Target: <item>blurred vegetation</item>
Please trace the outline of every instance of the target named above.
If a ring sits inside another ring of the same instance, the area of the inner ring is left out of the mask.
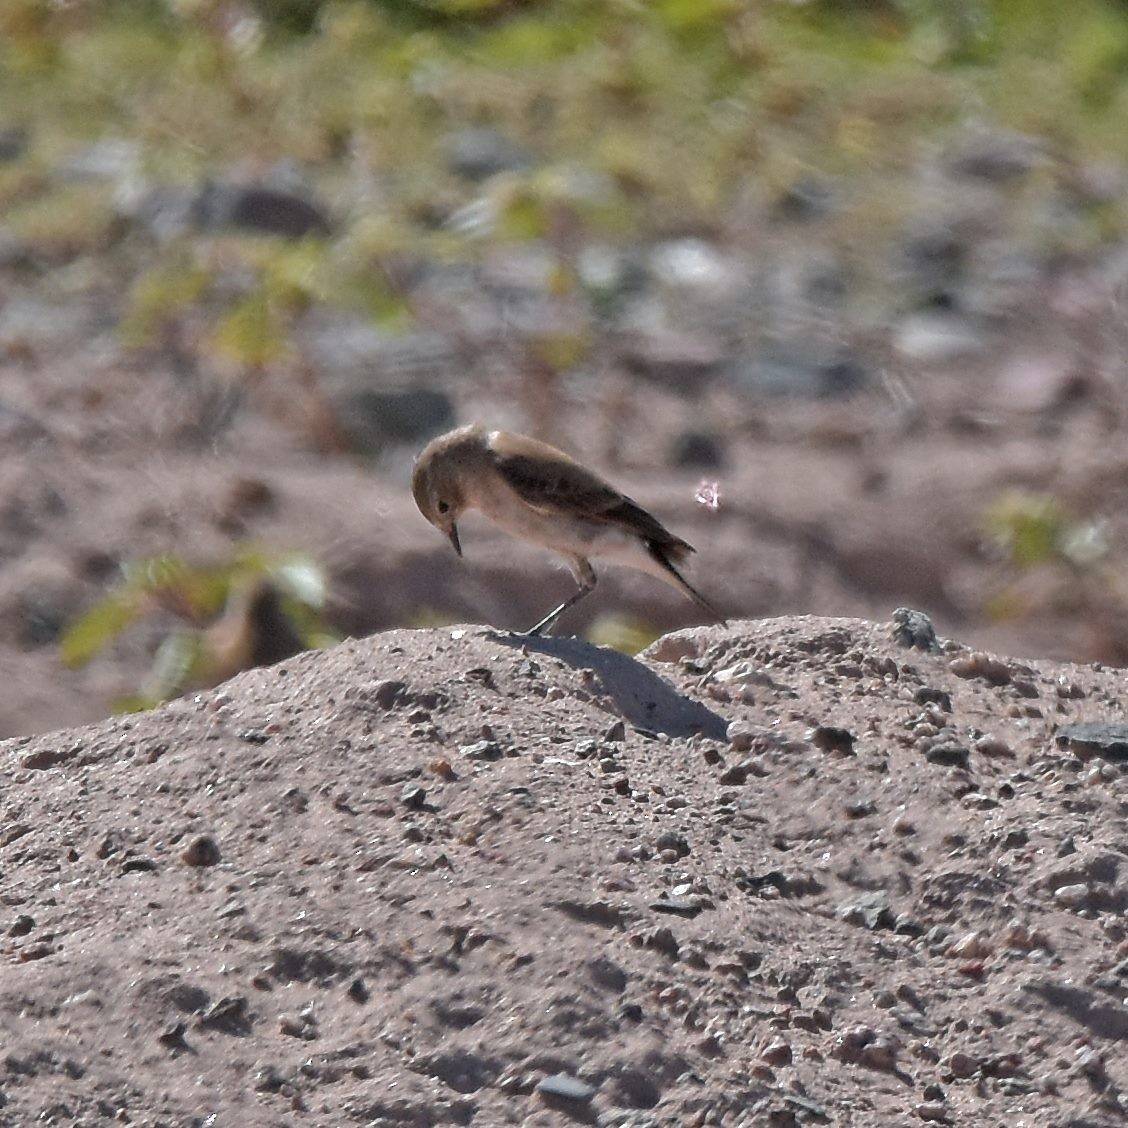
[[[138,620],[150,616],[172,624],[157,649],[149,674],[137,692],[116,702],[118,710],[132,711],[151,707],[194,686],[217,684],[244,669],[276,662],[304,650],[328,645],[337,640],[323,620],[326,586],[320,566],[303,556],[280,556],[248,548],[235,551],[229,560],[213,566],[190,565],[178,556],[166,555],[127,565],[120,583],[70,626],[60,642],[60,655],[68,666],[86,664]]]
[[[1049,192],[1070,162],[1095,153],[1128,158],[1128,5],[1113,0],[873,0],[808,0],[554,0],[101,0],[97,3],[8,0],[0,8],[0,122],[23,128],[31,140],[23,157],[0,168],[0,192],[9,225],[53,261],[107,248],[123,198],[149,184],[193,185],[235,169],[248,176],[286,160],[297,162],[335,218],[333,233],[292,250],[267,237],[230,236],[164,248],[156,267],[150,250],[124,247],[118,269],[134,280],[123,331],[133,345],[152,340],[164,319],[198,306],[208,315],[200,346],[253,368],[272,362],[305,304],[325,302],[363,310],[383,324],[403,325],[414,315],[403,281],[405,261],[473,259],[497,243],[540,239],[560,253],[556,284],[565,292],[578,286],[570,261],[576,234],[619,242],[673,232],[718,232],[747,206],[778,200],[811,171],[852,181],[840,235],[847,251],[872,255],[874,239],[889,238],[924,141],[959,123],[979,119],[1043,136],[1064,161],[1024,192]],[[446,158],[443,141],[461,127],[490,123],[530,155],[529,168],[507,170],[483,186],[459,176]],[[127,176],[91,180],[43,175],[99,138],[136,144],[138,167]],[[1126,228],[1124,207],[1094,204],[1091,228],[1070,238],[1095,241]]]
[[[990,619],[1002,620],[1041,615],[1049,611],[1077,616],[1086,621],[1128,608],[1128,594],[1121,590],[1120,571],[1114,567],[1108,530],[1104,522],[1073,517],[1059,500],[1049,494],[1011,491],[1000,495],[985,511],[982,522],[988,548],[1000,562],[1005,576],[983,608]]]
[[[577,0],[5,0],[0,6],[0,128],[27,138],[0,159],[0,200],[5,231],[30,248],[30,269],[69,289],[94,288],[118,303],[121,341],[131,348],[160,348],[249,384],[284,375],[316,400],[297,330],[318,307],[349,311],[393,331],[427,317],[412,287],[429,263],[479,263],[500,247],[535,243],[549,263],[548,291],[579,314],[526,337],[521,366],[543,382],[584,360],[614,309],[621,279],[579,269],[584,246],[628,247],[663,237],[692,234],[733,241],[814,177],[843,189],[832,218],[820,231],[852,273],[850,297],[890,285],[888,265],[908,214],[922,203],[921,166],[971,123],[1010,128],[1042,139],[1049,159],[1005,188],[1010,205],[1001,221],[1041,252],[1083,253],[1128,233],[1128,198],[1086,189],[1080,171],[1092,160],[1128,161],[1128,4],[1119,0]],[[326,226],[295,240],[198,222],[146,228],[140,205],[158,189],[197,192],[208,182],[274,183],[280,168],[325,212]],[[170,600],[185,603],[196,635],[255,568],[235,562],[206,578],[177,561],[145,562],[67,637],[69,660],[83,661],[139,614]],[[1069,566],[1069,522],[1050,509],[1000,511],[987,519],[1016,570]],[[461,130],[490,125],[525,158],[480,175],[458,170],[448,147]],[[144,697],[155,700],[198,676],[188,649],[170,641]],[[631,649],[646,632],[629,625],[613,632]]]

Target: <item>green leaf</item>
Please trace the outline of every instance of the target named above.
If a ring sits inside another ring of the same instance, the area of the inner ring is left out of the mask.
[[[125,589],[107,595],[81,616],[67,629],[60,641],[60,658],[69,668],[83,665],[102,649],[139,615],[143,603],[135,590]]]
[[[264,289],[260,288],[238,303],[221,319],[212,336],[212,346],[218,354],[250,368],[261,368],[284,355],[286,348],[283,330]]]

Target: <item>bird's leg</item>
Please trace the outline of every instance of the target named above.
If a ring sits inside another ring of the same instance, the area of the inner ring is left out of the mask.
[[[586,559],[578,558],[574,561],[574,572],[579,585],[578,590],[525,633],[531,636],[537,636],[551,629],[562,614],[575,605],[595,588],[597,580],[596,574]]]

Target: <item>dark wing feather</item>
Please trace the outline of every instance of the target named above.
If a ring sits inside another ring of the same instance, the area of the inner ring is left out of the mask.
[[[650,544],[652,552],[662,561],[665,556],[678,561],[694,550],[687,543],[669,532],[656,518],[590,470],[554,448],[522,436],[500,434],[490,448],[490,456],[494,466],[506,482],[527,504],[543,512],[556,512],[621,526],[636,533]]]

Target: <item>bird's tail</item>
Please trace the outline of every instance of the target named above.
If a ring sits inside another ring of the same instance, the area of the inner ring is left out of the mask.
[[[661,545],[651,541],[648,546],[650,554],[664,574],[664,578],[702,608],[720,625],[727,626],[727,621],[705,597],[686,580],[675,565],[684,561],[694,550],[689,544],[677,538],[673,538],[670,544]]]

